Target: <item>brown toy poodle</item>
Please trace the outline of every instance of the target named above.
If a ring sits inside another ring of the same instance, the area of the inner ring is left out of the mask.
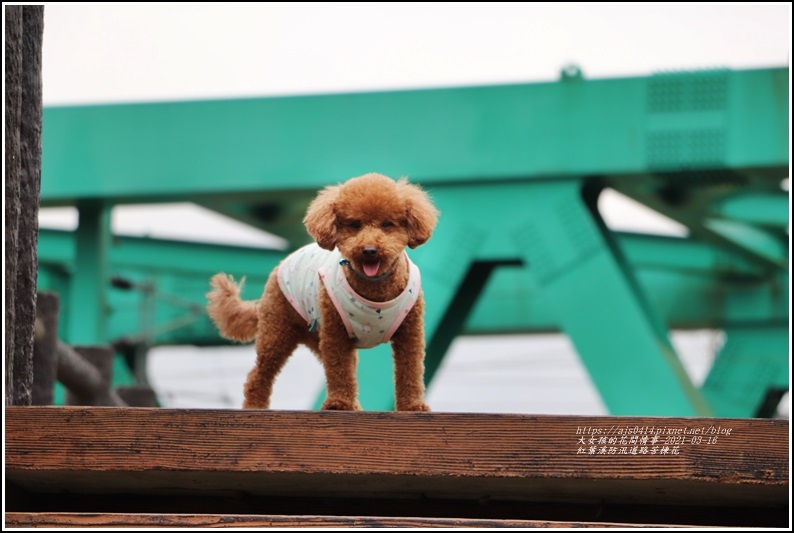
[[[329,410],[360,410],[356,374],[357,350],[391,341],[394,358],[396,409],[403,411],[430,411],[424,400],[424,303],[418,270],[405,253],[405,247],[415,248],[429,240],[436,224],[438,212],[424,191],[403,179],[396,181],[379,174],[371,173],[322,190],[309,207],[303,223],[316,242],[291,253],[270,275],[260,301],[242,301],[239,287],[231,277],[221,273],[212,277],[207,310],[223,337],[240,342],[256,341],[257,361],[246,380],[244,408],[268,408],[275,379],[298,344],[303,343],[315,353],[324,367],[327,384],[327,398],[321,408]]]

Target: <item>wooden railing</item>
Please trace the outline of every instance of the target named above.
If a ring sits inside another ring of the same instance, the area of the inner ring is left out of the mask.
[[[65,403],[69,405],[94,406],[130,406],[153,407],[157,405],[156,395],[150,387],[144,384],[116,387],[112,386],[112,377],[115,354],[114,348],[109,345],[83,346],[70,346],[58,339],[59,307],[59,296],[49,292],[39,292],[37,296],[36,317],[34,328],[33,363],[33,375],[31,401],[33,405],[53,405],[54,399],[55,381],[59,382],[66,388]]]

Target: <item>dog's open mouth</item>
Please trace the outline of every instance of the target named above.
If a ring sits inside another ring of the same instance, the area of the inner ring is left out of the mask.
[[[374,261],[366,261],[362,263],[362,267],[365,275],[368,277],[376,277],[380,269],[380,260]]]

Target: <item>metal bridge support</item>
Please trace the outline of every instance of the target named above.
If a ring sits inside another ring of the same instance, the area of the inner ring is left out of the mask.
[[[67,322],[68,339],[71,344],[97,344],[107,342],[106,333],[106,326],[108,315],[108,307],[107,296],[109,279],[108,270],[108,256],[111,242],[110,216],[112,208],[108,205],[92,202],[79,204],[79,225],[76,231],[76,261],[70,289],[72,297],[68,298],[68,310],[64,318]]]
[[[581,180],[562,180],[527,184],[507,183],[435,188],[430,191],[443,215],[433,240],[410,254],[422,270],[423,288],[427,302],[426,323],[427,344],[426,381],[431,380],[454,336],[460,332],[490,274],[499,266],[520,266],[570,337],[612,415],[652,414],[662,416],[709,416],[712,412],[700,392],[693,386],[668,339],[665,328],[653,311],[613,238],[588,200],[583,196]],[[366,410],[387,410],[394,406],[390,349],[386,346],[360,354],[360,399]]]
[[[726,340],[716,359],[702,388],[704,394],[714,407],[715,415],[721,417],[771,417],[782,395],[789,387],[789,367],[787,354],[789,350],[789,332],[787,326],[773,327],[763,325],[761,326],[733,327],[725,330]]]
[[[102,288],[108,236],[96,206],[140,200],[196,202],[280,235],[297,248],[307,236],[300,222],[308,202],[321,186],[374,170],[396,177],[406,174],[432,191],[443,214],[434,240],[410,254],[423,271],[427,308],[427,379],[433,376],[455,332],[564,331],[570,336],[613,414],[710,415],[702,394],[691,385],[671,346],[662,320],[675,327],[741,328],[789,322],[788,302],[759,300],[757,305],[735,305],[721,298],[733,290],[761,299],[772,275],[781,294],[788,291],[788,215],[788,199],[779,182],[789,175],[788,101],[789,69],[718,70],[622,79],[586,80],[567,68],[560,82],[461,88],[217,101],[51,108],[45,111],[42,205],[77,205],[82,209],[76,273],[79,278],[64,298],[69,342],[81,343],[136,334],[135,314],[124,310],[117,290],[110,293],[113,312],[107,320]],[[270,263],[249,263],[254,253],[180,244],[123,239],[110,250],[113,273],[137,282],[156,278],[159,296],[170,289],[201,307],[211,273],[233,268],[264,275]],[[609,186],[689,227],[693,239],[665,240],[610,235],[580,188],[589,183]],[[361,353],[361,399],[366,409],[388,409],[393,402],[391,358],[386,347]],[[156,309],[157,343],[220,342],[210,323],[194,314],[181,318]],[[40,247],[50,264],[40,279],[49,286],[66,284],[66,251],[47,247]],[[99,243],[98,263],[87,262],[87,242]],[[521,271],[499,268],[506,265],[522,265]]]
[[[528,272],[559,319],[562,330],[570,337],[612,415],[629,415],[642,412],[656,415],[709,416],[710,409],[687,375],[667,337],[667,331],[648,302],[616,243],[595,209],[596,194],[593,190],[585,195],[580,181],[555,181],[535,185],[522,194],[518,191],[503,195],[504,199],[514,198],[514,206],[505,210],[521,213],[509,229],[528,267]]]

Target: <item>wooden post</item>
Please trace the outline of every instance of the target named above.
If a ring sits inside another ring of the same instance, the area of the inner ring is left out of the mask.
[[[6,145],[5,166],[6,174],[5,197],[6,201],[5,258],[6,307],[5,311],[6,385],[5,404],[10,405],[30,405],[32,398],[33,369],[32,364],[36,295],[38,209],[40,185],[42,102],[41,71],[41,50],[43,30],[43,6],[5,6],[6,56]]]
[[[36,330],[33,354],[33,382],[32,405],[52,405],[54,396],[54,386],[56,379],[58,364],[57,352],[59,299],[56,293],[40,292],[37,297],[37,307]]]
[[[14,405],[14,380],[15,318],[16,274],[17,238],[19,211],[19,143],[22,65],[21,50],[22,18],[22,6],[4,6],[5,12],[5,149],[5,277],[5,364],[6,368],[5,381],[6,388],[5,405]]]

